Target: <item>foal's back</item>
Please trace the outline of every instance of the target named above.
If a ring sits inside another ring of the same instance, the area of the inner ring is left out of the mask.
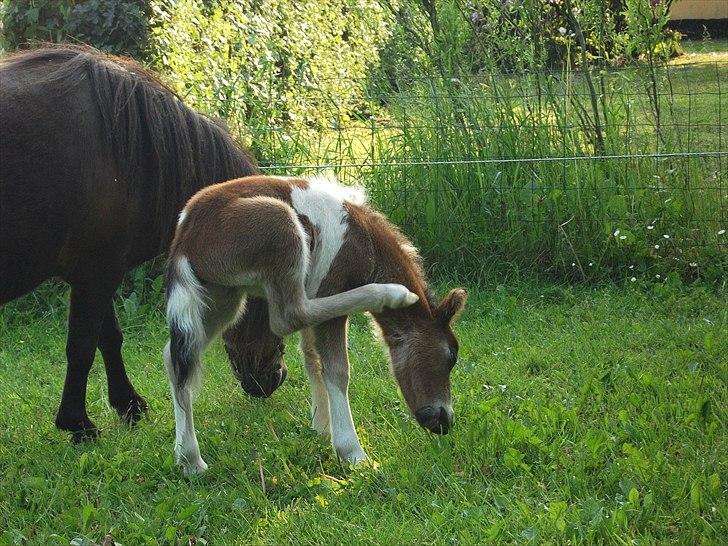
[[[176,236],[170,254],[171,260],[188,257],[197,276],[206,282],[232,287],[241,287],[254,290],[264,284],[266,275],[299,267],[304,278],[308,297],[316,296],[333,262],[345,243],[349,226],[349,207],[363,203],[363,195],[354,188],[343,187],[325,178],[287,178],[257,176],[238,179],[206,188],[192,198],[181,213]]]

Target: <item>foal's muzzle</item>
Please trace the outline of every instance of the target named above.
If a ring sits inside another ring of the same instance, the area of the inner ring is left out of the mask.
[[[419,409],[415,412],[415,416],[419,424],[430,431],[437,434],[447,434],[454,421],[454,417],[452,409],[441,406],[426,406]]]

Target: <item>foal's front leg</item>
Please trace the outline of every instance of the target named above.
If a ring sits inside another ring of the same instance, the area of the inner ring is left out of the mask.
[[[360,444],[353,422],[348,398],[349,366],[347,351],[347,317],[340,317],[329,321],[314,328],[316,350],[320,357],[322,377],[328,397],[329,423],[332,444],[336,452],[341,459],[355,465],[366,460],[367,456]]]

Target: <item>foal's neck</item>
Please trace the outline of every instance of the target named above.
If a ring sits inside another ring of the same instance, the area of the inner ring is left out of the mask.
[[[410,335],[420,322],[432,318],[432,310],[426,281],[415,249],[407,239],[392,225],[379,216],[379,221],[373,223],[371,234],[374,251],[374,266],[372,282],[402,284],[419,297],[418,301],[409,307],[398,309],[387,309],[373,315],[379,325],[388,344],[402,342]]]

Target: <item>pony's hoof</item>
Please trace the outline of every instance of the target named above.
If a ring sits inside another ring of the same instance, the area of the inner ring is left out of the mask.
[[[93,441],[97,440],[100,435],[100,432],[93,422],[87,419],[83,427],[76,430],[71,431],[71,442],[74,444],[79,444],[85,442]]]
[[[56,419],[56,427],[61,430],[71,433],[71,442],[74,444],[78,444],[83,442],[96,440],[100,436],[100,431],[92,421],[86,416],[78,420],[70,420],[59,418]]]
[[[146,414],[149,408],[148,404],[142,397],[136,394],[124,404],[112,404],[123,422],[129,425],[134,425]]]

